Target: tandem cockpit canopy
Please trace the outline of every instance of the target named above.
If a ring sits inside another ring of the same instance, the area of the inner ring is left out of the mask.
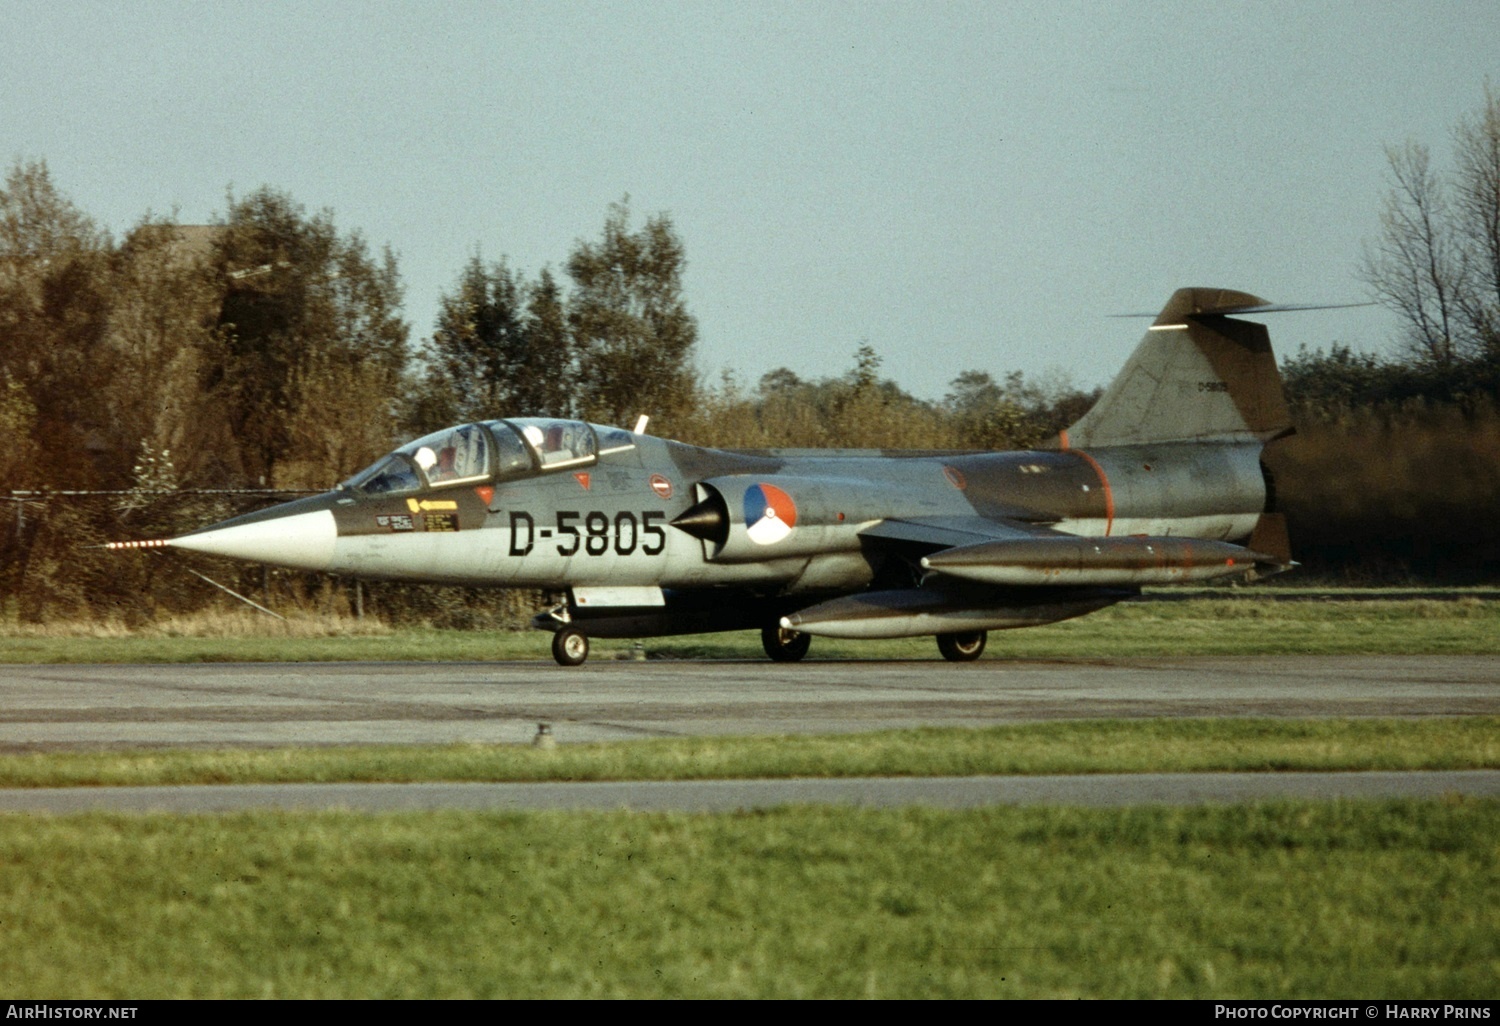
[[[591,465],[602,455],[635,447],[634,436],[623,429],[593,425],[581,421],[550,418],[523,418],[480,422],[443,429],[406,444],[343,483],[340,487],[369,494],[399,494],[458,484],[513,480],[542,473]]]

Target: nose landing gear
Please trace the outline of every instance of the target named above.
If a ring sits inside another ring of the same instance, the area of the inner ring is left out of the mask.
[[[559,665],[571,667],[583,664],[587,659],[589,652],[589,638],[581,629],[565,625],[554,633],[552,643],[552,655]]]

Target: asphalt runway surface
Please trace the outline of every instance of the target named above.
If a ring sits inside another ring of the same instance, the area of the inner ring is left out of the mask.
[[[1500,716],[1500,660],[1487,656],[1271,657],[1039,662],[807,662],[790,666],[758,661],[596,661],[574,669],[538,662],[0,666],[0,752],[171,747],[296,746],[361,744],[530,743],[545,722],[559,744],[648,738],[853,732],[916,726],[971,726],[1071,718],[1171,717]],[[922,794],[901,783],[853,782],[853,797],[815,790],[827,782],[756,782],[774,790],[715,797],[703,789],[660,799],[673,807],[751,807],[797,800],[909,804],[988,803],[1022,799],[1102,803],[1129,790],[1122,781],[1089,800],[1075,778],[1055,778],[1046,798],[1032,783],[1001,786],[991,777],[978,783],[928,782]],[[1360,794],[1402,794],[1414,787],[1437,793],[1500,794],[1500,774],[1479,773],[1444,782],[1429,774],[1394,774],[1423,784],[1363,774],[1308,775],[1341,780]],[[1233,774],[1181,775],[1153,784],[1132,800],[1233,800],[1267,796]],[[657,807],[645,795],[661,785],[628,784],[635,805],[605,791],[588,798],[573,784],[572,800],[531,792],[546,807]],[[316,796],[294,789],[280,798],[247,788],[246,805],[365,807],[349,793]],[[524,790],[478,798],[466,788],[516,785],[462,785],[441,800],[452,807],[518,807]],[[380,799],[381,807],[408,807],[429,800],[418,786]],[[1306,783],[1310,794],[1338,794],[1331,779]],[[124,792],[153,789],[104,789],[124,803]],[[1293,775],[1260,776],[1286,784]]]
[[[1492,656],[1390,657],[1278,657],[1143,659],[1085,662],[806,662],[789,666],[762,661],[603,661],[565,669],[549,663],[359,663],[0,666],[0,751],[93,747],[238,746],[361,744],[528,743],[545,721],[559,743],[674,737],[851,732],[917,726],[971,726],[1064,718],[1418,716],[1500,714],[1500,660]]]

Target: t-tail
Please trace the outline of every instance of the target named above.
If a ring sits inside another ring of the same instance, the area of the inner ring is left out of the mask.
[[[1184,288],[1174,293],[1124,367],[1092,409],[1060,436],[1061,447],[1078,449],[1171,442],[1268,442],[1293,431],[1268,333],[1261,324],[1235,319],[1231,314],[1269,312],[1282,309],[1248,293],[1222,289]]]

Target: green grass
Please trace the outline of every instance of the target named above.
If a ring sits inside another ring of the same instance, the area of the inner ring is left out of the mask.
[[[0,787],[34,787],[281,782],[350,782],[667,780],[750,778],[1248,771],[1342,771],[1500,768],[1500,717],[1419,719],[1183,719],[1051,722],[970,729],[919,729],[833,736],[677,739],[570,745],[542,753],[525,746],[380,747],[72,752],[0,756]]]
[[[558,997],[663,998],[1494,998],[1499,974],[1500,804],[1459,801],[1295,802],[1197,808],[906,810],[792,808],[744,815],[470,814],[0,817],[0,990],[15,999]]]
[[[1038,659],[1270,654],[1500,654],[1500,603],[1471,596],[1452,599],[1285,601],[1248,597],[1122,604],[1079,619],[1038,628],[992,633],[986,659]],[[319,619],[289,624],[247,617],[233,620],[234,630],[206,633],[169,624],[143,631],[96,625],[0,628],[0,663],[173,663],[285,661],[429,661],[437,654],[449,661],[550,660],[549,637],[544,632],[385,630],[373,624]],[[653,658],[764,660],[755,632],[734,633],[645,640],[643,648]],[[810,659],[938,660],[931,637],[867,642],[814,638]],[[596,640],[592,659],[629,658],[634,642]]]
[[[1500,802],[1452,801],[1290,802],[1181,808],[787,809],[745,814],[477,813],[0,816],[0,991],[17,999],[222,997],[1291,998],[1493,999],[1500,974]],[[1044,723],[970,730],[914,730],[842,737],[657,741],[533,750],[520,746],[62,753],[0,757],[0,786],[323,780],[508,780],[695,779],[738,776],[1439,768],[1500,766],[1500,719],[1466,717],[1416,720],[1180,720]],[[1069,624],[993,635],[989,658],[1098,658],[1258,653],[1496,653],[1500,604],[1483,600],[1281,603],[1233,599],[1126,605]],[[548,659],[544,634],[389,632],[371,636],[256,628],[247,635],[209,637],[9,631],[0,636],[0,660],[50,662],[371,659]],[[757,639],[747,634],[648,643],[654,656],[760,659]],[[931,640],[842,644],[815,639],[815,658],[935,659]],[[600,643],[595,658],[631,645]]]

